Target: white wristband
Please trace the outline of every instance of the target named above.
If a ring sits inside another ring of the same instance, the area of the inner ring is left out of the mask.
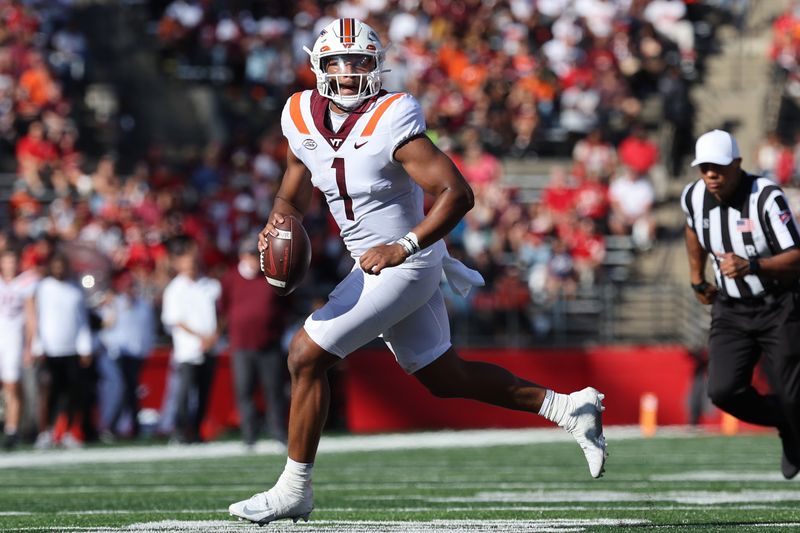
[[[421,248],[420,247],[418,238],[415,233],[411,232],[409,232],[403,237],[411,242],[413,249],[414,253],[419,252]]]
[[[420,249],[416,235],[412,231],[403,236],[394,243],[400,244],[403,247],[407,254],[408,257],[420,251]]]
[[[404,238],[400,238],[394,243],[401,245],[404,249],[407,255],[408,256],[409,256],[413,255],[414,251],[413,250],[412,244],[408,239]]]

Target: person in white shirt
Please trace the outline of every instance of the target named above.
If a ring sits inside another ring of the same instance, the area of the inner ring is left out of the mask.
[[[179,377],[174,439],[180,443],[189,443],[201,440],[200,427],[207,408],[214,367],[214,347],[218,341],[216,303],[222,290],[218,280],[203,276],[200,272],[197,246],[193,243],[185,241],[177,244],[174,254],[174,267],[177,274],[167,286],[163,292],[161,321],[172,337],[173,348],[172,355]],[[195,411],[190,413],[190,398],[193,392],[197,394],[197,405]]]
[[[643,16],[646,21],[651,23],[659,33],[665,36],[677,45],[683,56],[689,59],[694,59],[695,52],[694,35],[694,27],[691,21],[686,18],[687,12],[687,7],[685,2],[681,0],[651,0],[644,9]]]
[[[655,190],[648,175],[638,173],[626,167],[611,183],[609,190],[611,209],[609,224],[612,233],[619,235],[630,235],[635,245],[642,250],[649,250],[655,238],[656,223],[652,210],[655,200]]]
[[[33,333],[34,315],[33,295],[39,277],[32,271],[19,272],[19,252],[16,248],[8,247],[0,252],[0,340],[0,380],[2,384],[6,410],[5,414],[3,447],[7,450],[13,449],[18,443],[18,433],[21,411],[21,388],[20,381],[23,362],[30,364],[30,346]]]
[[[129,436],[134,437],[138,436],[139,430],[138,418],[139,406],[138,396],[139,378],[143,362],[149,355],[155,343],[155,311],[151,302],[137,293],[137,288],[131,275],[126,272],[115,277],[110,301],[100,310],[104,328],[99,335],[108,356],[117,366],[123,383],[122,389],[109,415],[108,430],[116,434],[123,415],[126,411],[130,415],[131,423]]]
[[[39,284],[34,295],[36,324],[36,335],[31,349],[37,365],[39,413],[39,434],[34,447],[44,449],[58,443],[68,448],[82,444],[69,430],[62,436],[53,435],[53,424],[64,409],[70,426],[76,421],[84,406],[88,390],[86,370],[92,366],[92,335],[89,323],[88,308],[84,292],[71,278],[70,268],[66,255],[56,251],[48,261],[48,274]]]

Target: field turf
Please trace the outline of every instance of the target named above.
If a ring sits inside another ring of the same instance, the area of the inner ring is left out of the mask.
[[[315,509],[308,523],[276,522],[263,528],[237,521],[227,514],[227,504],[269,487],[282,469],[285,453],[267,442],[249,454],[233,441],[191,446],[94,447],[81,451],[19,452],[0,455],[0,531],[183,532],[277,531],[308,532],[547,531],[800,531],[800,480],[784,481],[779,472],[780,443],[774,434],[742,434],[731,437],[675,429],[660,431],[656,438],[642,439],[635,428],[606,428],[611,453],[604,478],[592,480],[578,447],[559,430],[447,432],[394,436],[326,436],[314,471]]]

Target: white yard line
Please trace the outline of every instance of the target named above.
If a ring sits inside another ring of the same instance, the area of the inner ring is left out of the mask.
[[[609,512],[656,511],[695,511],[699,509],[697,505],[659,505],[654,502],[650,505],[576,505],[572,504],[558,505],[520,505],[511,503],[510,505],[502,506],[471,505],[462,507],[454,506],[439,508],[429,506],[411,507],[377,507],[373,505],[342,507],[333,507],[314,510],[314,518],[330,514],[362,512],[379,513],[406,513],[413,514],[438,510],[450,512],[535,512],[576,511]],[[116,509],[112,510],[90,509],[75,511],[59,511],[55,512],[45,511],[34,512],[30,511],[0,511],[0,517],[29,516],[45,515],[50,516],[115,515],[136,515],[144,513],[143,509]],[[145,511],[150,515],[205,514],[228,514],[226,507],[216,509],[162,509]],[[768,504],[736,505],[735,510],[796,510],[798,506],[787,501],[786,505]],[[732,510],[731,505],[704,505],[701,510]]]
[[[377,531],[384,533],[425,533],[433,531],[452,533],[496,532],[501,533],[555,533],[591,531],[595,526],[622,527],[635,527],[660,530],[679,529],[679,526],[663,526],[629,523],[613,523],[601,524],[589,523],[576,525],[556,523],[552,521],[531,522],[525,521],[489,521],[441,521],[435,525],[431,522],[318,522],[306,524],[269,524],[269,533],[296,533],[306,531],[318,533],[373,533]],[[4,529],[5,532],[51,531],[55,533],[68,532],[95,533],[162,533],[166,532],[231,533],[262,531],[252,525],[218,521],[198,521],[186,522],[168,521],[137,524],[133,526],[116,528],[108,527],[25,527]],[[747,527],[785,530],[797,528],[800,522],[781,522],[777,523],[748,523]]]
[[[591,531],[595,527],[636,527],[648,529],[666,529],[681,528],[676,525],[652,525],[648,520],[607,519],[599,518],[583,520],[481,520],[477,521],[461,520],[439,520],[427,522],[413,521],[314,521],[303,524],[292,524],[286,521],[269,524],[269,531],[276,533],[296,533],[306,531],[321,533],[373,533],[377,531],[384,533],[425,533],[430,532],[467,533],[477,532],[520,533],[542,532],[546,533]],[[253,525],[228,521],[184,521],[168,520],[164,521],[141,523],[117,527],[91,527],[69,526],[6,528],[4,532],[19,532],[38,531],[96,533],[162,533],[166,532],[229,533],[240,533],[244,531],[261,531]],[[747,523],[748,527],[793,530],[800,526],[800,522],[768,522],[764,523]]]
[[[784,482],[783,476],[776,471],[762,472],[753,471],[747,472],[703,471],[689,471],[670,474],[665,474],[651,475],[648,479],[655,482],[739,482]]]
[[[484,532],[488,531],[505,533],[516,532],[583,532],[592,527],[603,526],[611,527],[640,526],[649,524],[649,520],[599,518],[595,519],[545,519],[523,520],[443,520],[421,521],[349,521],[321,520],[295,524],[285,521],[268,524],[270,532],[296,532],[300,531],[365,533],[379,531],[383,533],[413,533],[444,532],[451,533]],[[188,521],[166,520],[154,522],[139,523],[116,528],[103,527],[13,528],[4,531],[26,531],[35,530],[66,531],[78,531],[90,533],[120,532],[143,533],[182,532],[220,533],[252,531],[253,525],[229,521]]]
[[[608,490],[556,491],[551,490],[529,491],[483,491],[471,496],[428,498],[427,501],[435,503],[495,503],[504,502],[508,503],[595,502],[672,502],[691,505],[726,504],[737,503],[770,503],[792,501],[800,501],[800,487],[795,490],[694,491],[687,490],[675,491],[663,491],[651,490],[647,492],[636,492]]]
[[[95,463],[148,462],[164,460],[207,459],[242,456],[251,453],[266,455],[285,456],[285,447],[273,442],[259,442],[252,452],[247,452],[239,442],[226,441],[184,446],[169,445],[157,446],[133,446],[68,450],[22,451],[0,456],[0,469]],[[371,435],[325,436],[320,443],[320,453],[343,453],[390,450],[461,448],[563,442],[572,442],[572,437],[561,429],[537,428],[531,429],[445,431],[414,433]],[[615,426],[604,429],[605,434],[613,449],[613,441],[642,438],[638,426]],[[688,438],[696,436],[696,432],[680,427],[659,430],[659,437]]]

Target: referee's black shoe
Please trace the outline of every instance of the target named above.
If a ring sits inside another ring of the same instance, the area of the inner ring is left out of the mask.
[[[781,470],[783,475],[785,479],[790,480],[794,478],[800,471],[800,467],[792,462],[787,456],[785,452],[781,455]]]
[[[781,469],[782,474],[786,480],[793,479],[800,471],[800,450],[792,437],[790,429],[786,428],[785,430],[780,430],[779,433],[782,444]]]

